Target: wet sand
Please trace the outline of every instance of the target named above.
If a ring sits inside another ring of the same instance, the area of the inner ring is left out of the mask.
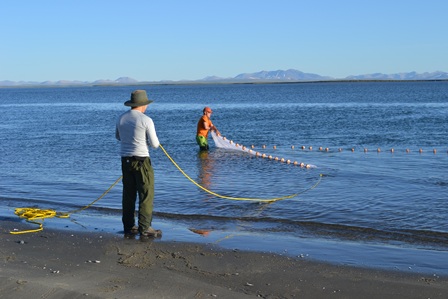
[[[448,278],[431,275],[417,275],[327,264],[266,253],[228,250],[209,245],[180,242],[165,242],[161,239],[127,238],[119,234],[70,232],[46,229],[41,232],[17,235],[10,234],[10,230],[29,228],[29,224],[1,219],[0,267],[0,298],[233,298],[432,298],[448,298]]]

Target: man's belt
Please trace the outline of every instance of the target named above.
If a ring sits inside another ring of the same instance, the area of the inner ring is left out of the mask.
[[[128,156],[130,157],[122,157],[122,159],[124,159],[132,161],[140,161],[142,162],[146,160],[147,159],[148,159],[151,166],[151,161],[149,157],[145,156],[147,157],[132,156]]]

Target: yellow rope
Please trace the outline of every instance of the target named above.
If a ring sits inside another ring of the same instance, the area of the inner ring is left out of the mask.
[[[73,210],[66,213],[68,218],[70,213],[71,214],[79,212],[84,210],[88,208],[104,197],[122,178],[122,176],[120,176],[103,194],[95,200],[89,204],[79,209]]]
[[[27,222],[35,224],[39,226],[37,229],[18,231],[11,231],[10,234],[21,234],[42,231],[43,229],[43,220],[46,218],[51,218],[55,217],[60,218],[69,218],[71,214],[87,209],[106,195],[122,178],[122,176],[120,176],[102,195],[95,200],[89,204],[79,209],[70,211],[66,213],[58,213],[54,210],[50,209],[26,208],[15,208],[15,214],[22,218],[26,219]],[[42,222],[35,221],[37,220],[42,220]]]
[[[46,218],[51,218],[56,216],[56,211],[50,209],[46,210],[39,209],[35,208],[16,208],[15,210],[15,214],[22,218],[26,219],[26,221],[30,223],[36,224],[40,227],[39,228],[31,230],[19,231],[12,231],[9,233],[14,234],[20,234],[33,232],[37,232],[43,230],[43,223],[35,221],[40,220]]]
[[[279,197],[267,199],[253,198],[233,197],[221,195],[211,191],[207,189],[200,185],[196,182],[182,170],[178,164],[174,161],[161,144],[160,143],[160,147],[168,158],[183,175],[194,184],[201,189],[206,192],[220,198],[234,200],[245,201],[268,202],[273,202],[286,199],[289,199],[297,196],[316,187],[320,182],[322,178],[322,174],[319,175],[319,178],[317,182],[311,187],[301,192],[295,193],[290,195]]]

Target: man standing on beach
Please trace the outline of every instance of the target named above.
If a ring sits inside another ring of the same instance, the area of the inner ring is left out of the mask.
[[[210,130],[215,130],[216,134],[220,134],[218,130],[216,128],[211,121],[211,116],[212,112],[211,108],[207,107],[206,106],[203,110],[203,115],[199,120],[197,126],[197,130],[196,141],[200,148],[200,150],[207,150],[209,149],[208,142],[208,134]]]
[[[122,220],[125,234],[135,234],[140,233],[141,236],[153,237],[157,237],[161,236],[161,231],[153,229],[151,225],[152,221],[153,204],[154,196],[154,173],[149,155],[149,145],[153,148],[158,148],[160,144],[156,133],[154,124],[152,119],[144,114],[148,105],[154,101],[148,99],[147,95],[145,90],[135,90],[131,95],[130,99],[123,104],[132,108],[120,116],[116,124],[116,139],[121,142],[121,146],[120,151],[123,177],[122,212]],[[135,213],[137,193],[139,198],[138,217],[138,226],[135,225]]]

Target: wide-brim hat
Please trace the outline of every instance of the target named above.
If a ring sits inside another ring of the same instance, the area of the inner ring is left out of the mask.
[[[153,101],[148,99],[147,94],[145,90],[136,90],[131,93],[131,97],[130,100],[127,101],[123,104],[126,106],[135,107],[144,106],[149,104],[153,102]]]

